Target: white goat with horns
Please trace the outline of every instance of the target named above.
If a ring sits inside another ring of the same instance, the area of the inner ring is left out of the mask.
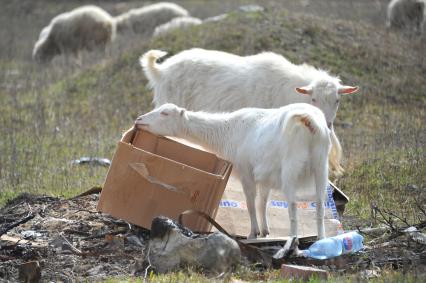
[[[328,179],[328,156],[331,145],[329,130],[323,113],[316,107],[303,103],[297,103],[274,109],[246,108],[228,113],[212,113],[188,111],[173,104],[164,104],[150,112],[137,118],[135,122],[136,128],[144,129],[159,135],[173,136],[189,140],[215,152],[222,157],[231,161],[241,180],[245,195],[251,222],[251,231],[248,237],[252,238],[269,235],[269,230],[266,215],[267,202],[271,188],[281,189],[289,203],[289,215],[291,226],[291,236],[297,236],[297,224],[296,201],[316,199],[318,237],[323,238],[325,234],[324,227],[324,211],[325,191]],[[259,187],[260,203],[260,231],[256,217],[255,199],[257,186]]]
[[[182,52],[165,60],[162,64],[157,64],[155,60],[167,54],[160,50],[150,50],[141,57],[141,63],[150,85],[154,90],[154,103],[156,107],[166,103],[173,103],[194,111],[209,111],[214,112],[233,111],[245,107],[275,108],[294,103],[309,103],[316,106],[322,110],[331,129],[332,149],[330,153],[330,169],[337,175],[343,172],[341,165],[342,148],[332,126],[337,112],[341,95],[357,92],[358,87],[347,86],[341,85],[339,78],[334,77],[323,71],[306,64],[298,65],[293,64],[282,56],[269,52],[243,57],[224,52],[199,49],[191,49]]]

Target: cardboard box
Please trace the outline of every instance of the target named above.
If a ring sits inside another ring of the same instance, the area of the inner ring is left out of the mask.
[[[177,142],[168,138],[157,136],[145,131],[136,131],[136,135],[130,132],[119,142],[104,184],[97,209],[116,217],[149,229],[153,218],[162,215],[176,220],[180,213],[188,209],[194,209],[202,211],[215,218],[220,201],[232,169],[231,163],[219,158],[215,155]],[[195,231],[209,232],[212,226],[202,218],[194,216],[185,216],[185,226]]]
[[[232,174],[229,179],[222,198],[220,202],[218,212],[215,219],[228,233],[244,238],[250,233],[250,220],[247,208],[246,201],[242,186],[237,176]],[[261,238],[246,240],[242,242],[249,243],[283,242],[287,240],[290,230],[290,223],[288,215],[287,202],[283,194],[278,190],[273,190],[270,195],[267,212],[268,221],[270,229],[270,235],[266,238]],[[339,220],[339,214],[343,213],[344,208],[349,199],[342,191],[329,181],[329,185],[327,189],[327,196],[325,206],[325,231],[327,236],[334,236],[344,231]],[[312,199],[311,201],[298,202],[298,233],[299,239],[315,239],[317,235],[316,212],[315,203]],[[182,139],[176,139],[180,142],[192,147],[202,149],[198,146]]]
[[[240,182],[236,176],[231,175],[219,206],[219,209],[215,219],[225,230],[231,234],[243,237],[247,236],[250,231],[250,220],[247,208],[245,196]],[[284,196],[280,190],[273,190],[270,195],[267,210],[267,217],[271,234],[265,239],[259,238],[256,241],[250,240],[245,241],[245,243],[287,241],[290,230],[290,222],[288,214],[288,204]],[[317,236],[316,214],[315,201],[305,201],[303,202],[298,202],[298,234],[299,238],[308,238]],[[338,216],[330,187],[330,189],[325,207],[325,215],[324,219],[325,225],[325,231],[327,236],[334,236],[343,231]]]

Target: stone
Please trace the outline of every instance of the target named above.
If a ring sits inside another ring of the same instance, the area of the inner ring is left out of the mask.
[[[198,268],[209,274],[220,274],[232,271],[240,261],[241,257],[241,253],[238,243],[224,234],[217,232],[207,235],[199,235],[165,217],[157,217],[153,219],[151,229],[151,239],[148,244],[146,252],[148,258],[151,265],[160,273],[164,273],[184,267],[193,267]]]
[[[38,261],[31,261],[22,264],[18,266],[19,275],[19,279],[21,282],[30,283],[35,283],[40,282],[41,276],[41,268]]]

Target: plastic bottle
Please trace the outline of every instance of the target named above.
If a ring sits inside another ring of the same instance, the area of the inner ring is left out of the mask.
[[[326,238],[319,240],[311,245],[307,250],[301,250],[303,256],[318,259],[326,259],[336,257],[345,254],[357,252],[363,248],[363,237],[355,231],[342,234],[332,237]]]

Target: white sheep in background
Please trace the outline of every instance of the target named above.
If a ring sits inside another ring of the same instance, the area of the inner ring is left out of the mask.
[[[332,147],[330,154],[330,169],[339,175],[343,170],[341,164],[342,149],[332,126],[338,108],[341,95],[357,92],[358,87],[347,86],[341,85],[340,80],[323,71],[306,64],[298,65],[293,64],[282,56],[269,52],[256,55],[243,57],[219,51],[213,51],[201,49],[189,49],[169,58],[161,64],[156,64],[156,59],[165,56],[165,52],[154,50],[149,51],[141,57],[141,64],[150,85],[154,90],[154,103],[156,107],[162,104],[170,102],[194,111],[201,110],[214,112],[231,111],[245,107],[275,108],[294,103],[302,102],[313,104],[323,111],[331,131]]]
[[[129,31],[146,36],[152,36],[155,28],[160,25],[168,22],[172,19],[178,17],[182,17],[189,16],[188,11],[182,7],[176,4],[167,2],[161,2],[156,4],[150,5],[135,9],[131,9],[131,10],[116,17],[115,17],[117,28],[117,32],[120,34]]]
[[[212,113],[188,111],[173,104],[164,104],[150,112],[137,118],[135,122],[136,128],[143,129],[159,135],[173,136],[191,141],[215,152],[220,156],[232,162],[242,183],[245,195],[251,222],[251,231],[248,237],[253,239],[258,235],[265,236],[269,234],[269,230],[266,215],[266,209],[270,188],[281,189],[289,203],[289,213],[291,232],[291,236],[297,236],[297,224],[296,201],[305,200],[316,200],[318,237],[323,238],[325,234],[324,229],[324,211],[325,191],[328,180],[328,156],[331,144],[329,131],[324,115],[321,110],[309,104],[303,103],[297,103],[274,109],[246,108],[228,113]],[[255,199],[257,187],[259,188],[260,204],[260,231],[256,217]]]
[[[80,60],[81,51],[86,50],[91,51],[95,49],[99,49],[105,51],[106,46],[114,40],[116,32],[116,28],[114,20],[107,12],[100,8],[95,6],[84,6],[58,15],[51,20],[50,24],[41,31],[39,38],[34,47],[33,52],[33,59],[41,63],[51,61],[55,56],[60,54],[71,55]]]
[[[156,27],[153,33],[154,37],[166,34],[167,33],[177,29],[181,29],[185,28],[189,26],[199,25],[202,24],[202,20],[194,17],[177,17],[168,22],[163,24]]]
[[[388,28],[401,29],[409,29],[419,34],[423,33],[423,28],[425,17],[425,0],[393,0],[388,4],[387,13],[387,18],[386,25]]]

